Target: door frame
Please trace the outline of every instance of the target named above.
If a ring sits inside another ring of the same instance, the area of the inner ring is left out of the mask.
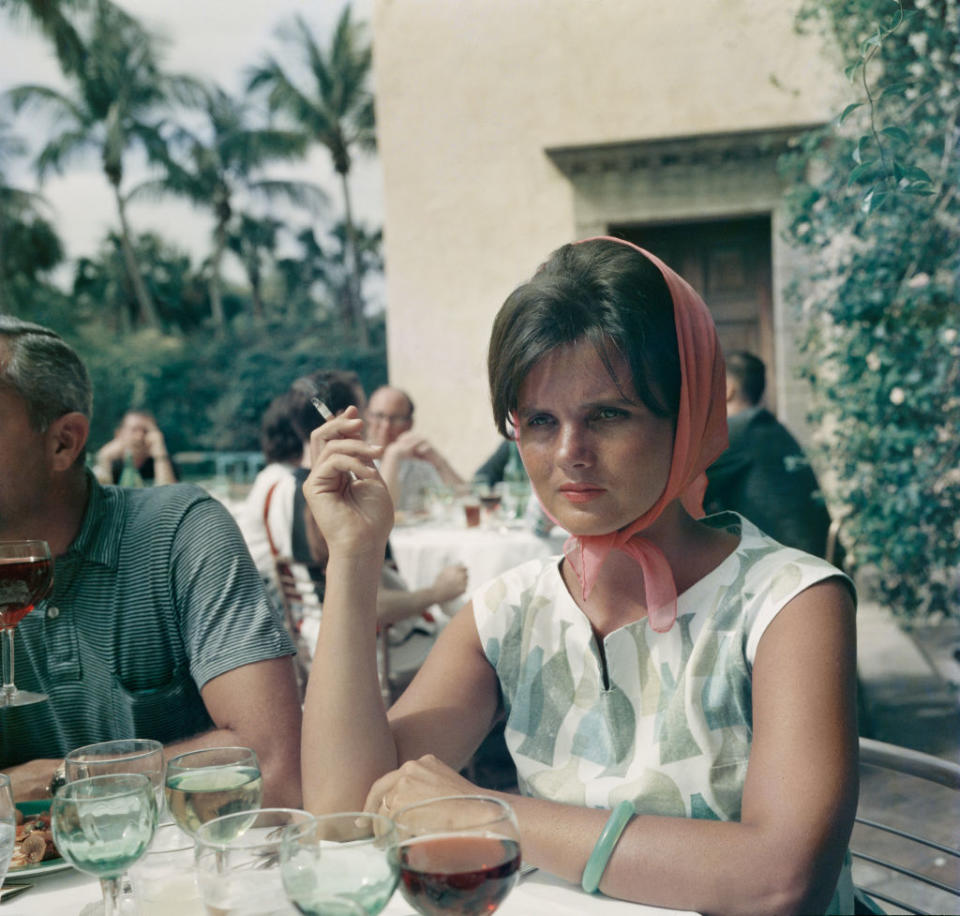
[[[797,323],[786,307],[783,292],[791,274],[801,266],[801,256],[785,242],[783,229],[785,224],[784,183],[778,169],[779,156],[804,133],[819,125],[806,123],[778,129],[707,134],[628,141],[618,143],[547,148],[545,154],[568,181],[572,195],[575,239],[608,234],[611,226],[630,224],[658,224],[767,215],[770,219],[772,348],[775,369],[768,378],[768,398],[777,405],[777,414],[806,443],[810,439],[807,419],[808,388],[798,377]]]

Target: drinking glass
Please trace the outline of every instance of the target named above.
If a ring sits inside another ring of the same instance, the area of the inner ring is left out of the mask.
[[[499,515],[503,487],[502,483],[498,482],[491,485],[484,483],[476,488],[477,494],[481,502],[483,525],[488,528],[496,527],[496,523]]]
[[[231,813],[259,808],[262,802],[263,782],[256,754],[250,747],[218,747],[186,752],[167,761],[164,791],[169,814],[185,833],[194,835],[202,824]]]
[[[53,838],[59,852],[75,868],[100,879],[103,896],[103,911],[106,916],[115,916],[119,914],[126,869],[144,854],[149,846],[157,825],[156,797],[148,777],[142,774],[112,774],[92,777],[65,784],[58,789],[50,807]]]
[[[200,826],[195,835],[195,873],[202,898],[209,913],[228,913],[232,916],[286,916],[298,912],[288,901],[281,876],[280,851],[286,828],[300,825],[314,818],[302,809],[268,808],[254,811],[243,811],[213,819]]]
[[[118,739],[87,745],[70,751],[65,758],[65,774],[68,782],[99,775],[122,773],[141,773],[147,776],[154,788],[159,813],[163,808],[163,779],[164,773],[163,746],[160,742],[150,739]]]
[[[280,851],[282,881],[288,897],[304,916],[377,916],[388,903],[397,885],[398,873],[396,861],[388,852],[394,844],[394,827],[391,820],[381,815],[358,812],[346,812],[312,817],[285,830]]]
[[[194,874],[194,840],[173,822],[159,826],[147,853],[129,869],[133,895],[139,907],[140,916],[205,916],[206,912]]]
[[[10,780],[6,774],[0,773],[0,885],[2,885],[8,869],[15,843],[16,821],[15,807]]]
[[[42,540],[0,540],[0,627],[5,633],[2,645],[4,682],[0,696],[0,707],[21,706],[47,700],[46,694],[18,690],[14,683],[14,638],[16,625],[51,591],[53,580],[53,563],[48,543]]]
[[[521,861],[518,826],[512,808],[498,799],[477,794],[437,798],[410,805],[393,815],[396,832],[395,845],[391,851],[400,871],[400,889],[407,902],[422,916],[490,914],[496,910],[517,883]]]

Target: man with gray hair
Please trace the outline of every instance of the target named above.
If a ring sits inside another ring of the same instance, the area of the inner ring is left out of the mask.
[[[47,694],[50,700],[20,707],[0,707],[0,767],[10,775],[17,800],[42,797],[58,785],[62,756],[75,747],[104,740],[129,737],[153,738],[164,743],[166,756],[205,746],[244,745],[256,750],[264,777],[264,805],[300,805],[299,753],[300,711],[292,663],[293,645],[273,613],[241,535],[226,510],[201,489],[181,484],[140,490],[100,485],[84,464],[92,401],[90,378],[77,354],[54,331],[0,314],[0,539],[42,538],[48,542],[56,563],[52,593],[21,621],[16,630],[16,685]]]
[[[423,436],[413,430],[413,403],[409,395],[397,388],[387,385],[374,390],[364,413],[367,442],[384,447],[379,469],[398,511],[415,511],[422,510],[426,491],[445,485],[452,486],[464,482],[444,456]]]

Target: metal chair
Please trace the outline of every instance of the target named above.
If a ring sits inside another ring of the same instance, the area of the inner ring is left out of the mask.
[[[960,789],[960,765],[931,755],[866,738],[860,738],[860,766],[874,767],[887,772],[881,776],[884,802],[888,806],[891,788],[904,804],[897,810],[886,806],[880,821],[866,809],[876,806],[862,794],[856,822],[864,828],[855,833],[851,852],[855,861],[866,862],[884,871],[876,873],[886,877],[873,881],[859,880],[858,887],[871,898],[912,914],[960,912],[960,888],[918,871],[918,858],[932,855],[937,867],[953,862],[955,880],[960,879],[960,851],[931,837],[929,820],[919,799],[918,787],[923,785],[928,795],[939,792],[931,786],[939,785],[955,792]],[[960,808],[957,797],[943,792],[947,801],[933,797],[925,804],[935,806],[938,817],[946,814],[954,842],[959,832],[960,819],[949,821]]]
[[[322,606],[310,576],[308,567],[281,556],[275,556],[274,561],[286,625],[298,646],[297,669],[302,695],[305,690],[312,654],[312,646],[304,647],[299,637],[304,618],[308,616],[320,617]],[[382,697],[386,706],[391,705],[393,694],[389,638],[389,625],[378,626],[378,673]],[[297,576],[297,570],[303,570],[303,576]]]

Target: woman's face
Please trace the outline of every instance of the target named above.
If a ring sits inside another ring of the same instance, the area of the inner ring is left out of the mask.
[[[618,389],[591,342],[582,341],[552,350],[536,364],[524,380],[518,398],[518,442],[531,482],[546,510],[567,530],[576,535],[605,534],[624,528],[646,512],[663,492],[669,475],[674,441],[674,420],[653,415],[635,394],[628,364],[618,355],[610,361],[620,383]]]

